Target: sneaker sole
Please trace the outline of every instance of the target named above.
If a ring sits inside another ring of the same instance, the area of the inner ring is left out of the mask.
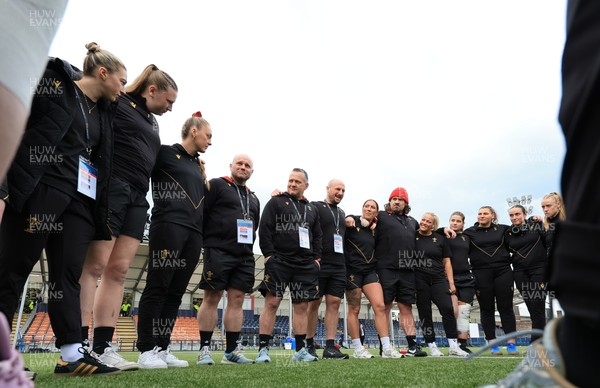
[[[128,365],[120,366],[114,365],[114,367],[119,369],[122,371],[129,371],[141,369],[140,368],[138,364],[131,364],[133,365]]]
[[[140,364],[139,367],[139,369],[168,369],[168,366],[166,365],[148,366],[144,366]]]
[[[234,362],[227,360],[221,360],[221,362],[220,363],[224,365],[248,365],[256,363],[254,361],[248,362]]]
[[[170,368],[182,368],[189,367],[189,364],[167,364],[167,367]]]
[[[83,377],[104,376],[112,376],[120,374],[123,371],[119,370],[115,371],[102,373],[93,373],[88,375],[84,374],[73,374],[72,372],[66,373],[53,373],[54,378],[55,377]]]

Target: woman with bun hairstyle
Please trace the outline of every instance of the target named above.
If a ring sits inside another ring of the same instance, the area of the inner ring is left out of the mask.
[[[107,366],[81,347],[81,321],[79,281],[87,247],[96,235],[109,240],[107,188],[111,170],[113,136],[111,124],[114,116],[116,101],[123,92],[127,79],[126,68],[116,56],[102,49],[95,43],[89,43],[83,65],[83,73],[63,60],[52,57],[36,90],[26,131],[3,187],[2,198],[7,204],[0,230],[0,309],[11,321],[17,308],[17,301],[29,274],[45,248],[48,261],[49,283],[48,312],[61,356],[55,368],[55,375],[68,376],[118,373],[118,369]]]
[[[139,303],[137,348],[141,353],[138,358],[139,368],[150,369],[176,367],[188,367],[188,361],[177,359],[170,351],[170,339],[182,297],[199,260],[203,241],[203,215],[205,190],[207,189],[206,176],[202,162],[199,158],[199,153],[204,153],[211,144],[212,131],[208,122],[198,112],[185,121],[182,130],[182,142],[178,144],[161,146],[152,175],[152,195],[154,203],[149,234],[149,250],[148,271],[145,287]]]
[[[360,336],[360,329],[358,317],[360,310],[362,292],[367,297],[373,309],[375,317],[375,327],[382,341],[389,343],[389,319],[385,312],[385,307],[383,297],[383,292],[377,273],[377,265],[375,255],[375,240],[377,221],[377,216],[379,209],[378,203],[374,200],[370,199],[363,203],[362,216],[353,216],[355,227],[347,228],[344,238],[344,252],[346,260],[347,276],[346,296],[348,303],[348,331],[352,342],[351,345],[354,350],[353,358],[368,359],[373,357],[361,343]],[[393,347],[389,355],[395,354],[397,358],[402,357]]]
[[[432,313],[432,302],[436,305],[442,317],[442,321],[445,333],[449,343],[449,356],[465,357],[469,354],[459,347],[458,338],[457,322],[454,313],[452,298],[456,291],[451,260],[452,252],[446,238],[443,234],[436,231],[439,225],[439,219],[437,215],[431,212],[427,212],[422,216],[416,236],[415,274],[417,293],[417,306],[425,340],[430,350],[430,356],[437,357],[444,356],[436,344]]]
[[[93,314],[94,325],[93,336],[93,349],[104,362],[123,370],[139,369],[137,364],[126,360],[112,349],[111,344],[118,318],[124,292],[124,280],[142,239],[149,205],[146,198],[149,187],[149,180],[161,144],[155,115],[159,116],[171,110],[177,98],[178,89],[174,80],[166,73],[154,65],[148,65],[132,84],[125,89],[125,94],[121,95],[113,124],[114,143],[113,169],[110,183],[109,200],[110,217],[108,222],[112,239],[106,241],[98,240],[91,243],[88,249],[80,281],[81,288],[82,336],[86,346],[88,338],[88,324]]]
[[[481,320],[487,342],[496,339],[495,310],[496,305],[500,316],[503,329],[506,334],[516,331],[516,321],[513,308],[513,293],[514,283],[512,270],[510,266],[511,258],[505,238],[506,233],[510,226],[497,223],[497,214],[491,206],[482,206],[478,212],[478,221],[462,233],[470,238],[469,256],[476,285],[477,296],[480,307]],[[514,339],[508,340],[507,351],[509,355],[517,355],[518,351]],[[502,353],[499,346],[495,346],[491,348],[492,355],[501,355]]]
[[[527,212],[522,205],[515,205],[508,210],[512,225],[505,236],[512,256],[513,275],[517,288],[521,294],[530,314],[532,328],[543,330],[546,324],[545,315],[545,301],[546,297],[545,282],[545,274],[548,261],[545,244],[545,233],[541,222],[532,220],[526,221]],[[542,336],[531,335],[531,342]]]

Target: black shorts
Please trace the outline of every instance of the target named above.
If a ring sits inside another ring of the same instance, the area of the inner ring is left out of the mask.
[[[384,301],[386,304],[394,302],[394,301],[407,304],[412,304],[416,303],[416,284],[414,272],[411,270],[385,269],[378,269],[377,273],[379,277],[379,281],[382,286],[384,297]]]
[[[365,285],[379,282],[379,277],[375,269],[366,273],[353,270],[354,269],[347,268],[346,285],[346,289],[351,290],[361,288]]]
[[[146,194],[139,191],[132,187],[126,182],[118,178],[113,177],[110,181],[109,194],[108,198],[109,210],[108,225],[113,236],[118,237],[121,235],[126,235],[142,241],[145,223],[149,206],[145,196]]]
[[[472,273],[466,273],[464,274],[454,274],[454,282],[456,290],[456,294],[459,301],[464,303],[473,304],[474,298],[476,292],[475,285],[475,281]]]
[[[231,288],[242,291],[246,293],[251,293],[254,285],[254,274],[255,264],[253,255],[242,257],[234,256],[223,250],[216,248],[204,248],[204,262],[201,280],[199,284],[199,288],[207,290],[223,290]]]
[[[303,302],[318,299],[319,269],[319,265],[314,261],[306,264],[296,263],[289,263],[273,254],[265,264],[265,273],[264,278],[258,289],[264,297],[268,292],[279,298],[283,298],[286,288],[289,287],[292,300],[293,303]]]
[[[331,295],[336,297],[343,298],[346,287],[346,267],[343,265],[332,265],[322,264],[319,273],[319,281],[318,298],[320,298],[324,295]]]

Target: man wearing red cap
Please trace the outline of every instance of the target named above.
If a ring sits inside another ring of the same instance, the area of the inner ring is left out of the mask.
[[[378,264],[377,270],[383,290],[386,313],[390,314],[393,302],[396,301],[400,314],[400,324],[406,336],[409,348],[406,356],[422,357],[427,356],[416,343],[416,332],[415,323],[412,311],[412,304],[416,303],[416,286],[412,261],[416,260],[415,240],[418,223],[414,218],[408,215],[410,211],[408,192],[402,187],[397,187],[390,194],[388,204],[384,206],[385,211],[379,211],[375,255]]]

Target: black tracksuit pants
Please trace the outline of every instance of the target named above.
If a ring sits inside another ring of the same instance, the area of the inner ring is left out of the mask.
[[[151,227],[149,238],[149,248],[148,271],[146,284],[139,303],[138,322],[138,338],[137,347],[140,352],[151,350],[156,346],[166,349],[169,343],[182,297],[199,260],[202,246],[202,235],[196,231],[176,224],[162,223]]]
[[[597,244],[600,239],[600,110],[600,53],[597,49],[600,45],[600,1],[568,1],[567,38],[564,49],[562,66],[563,92],[559,118],[566,140],[566,154],[564,160],[561,185],[568,220],[559,224],[553,245],[552,262],[551,284],[557,295],[566,316],[585,320],[592,329],[591,336],[600,328],[600,305],[598,297],[600,293],[600,261]]]
[[[529,269],[513,271],[514,280],[518,290],[521,294],[530,314],[530,318],[532,323],[532,328],[543,330],[546,324],[545,311],[545,300],[547,292],[543,286],[546,268],[544,267]]]
[[[424,337],[427,343],[435,342],[435,334],[432,316],[432,302],[436,304],[442,316],[442,320],[445,332],[447,338],[457,338],[458,334],[457,329],[457,323],[454,315],[448,280],[445,278],[434,277],[415,270],[415,274],[417,293],[417,306]]]
[[[20,213],[7,204],[0,229],[0,309],[11,322],[17,309],[18,301],[26,280],[45,248],[48,264],[48,309],[50,320],[56,339],[56,346],[60,347],[64,344],[81,343],[81,321],[79,280],[88,246],[94,236],[95,230],[92,213],[92,202],[82,198],[78,200],[52,187],[39,183]]]
[[[495,311],[496,305],[500,316],[503,329],[506,334],[516,331],[516,324],[515,315],[513,309],[513,289],[514,285],[513,274],[510,266],[506,265],[505,267],[498,268],[472,269],[476,284],[477,299],[479,300],[481,322],[484,330],[485,336],[488,341],[496,338]]]

